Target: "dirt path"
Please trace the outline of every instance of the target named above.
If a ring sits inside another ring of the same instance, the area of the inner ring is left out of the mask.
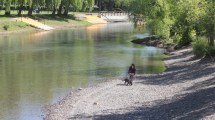
[[[122,80],[114,80],[100,84],[94,87],[82,89],[75,92],[72,92],[61,101],[53,105],[47,107],[48,115],[43,119],[48,120],[67,120],[72,119],[89,120],[93,119],[98,120],[129,120],[133,119],[144,120],[160,120],[183,119],[195,120],[200,119],[210,120],[215,119],[215,66],[213,61],[207,60],[202,61],[198,59],[193,59],[191,49],[185,49],[176,52],[165,61],[168,68],[166,72],[162,74],[152,75],[138,75],[133,86],[125,86]]]

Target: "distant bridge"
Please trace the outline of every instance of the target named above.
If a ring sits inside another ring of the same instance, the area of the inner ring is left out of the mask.
[[[109,22],[124,22],[129,21],[129,13],[124,11],[100,11],[98,14],[99,17]]]

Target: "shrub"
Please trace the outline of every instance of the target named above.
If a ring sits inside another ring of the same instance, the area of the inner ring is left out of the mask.
[[[209,47],[206,39],[201,39],[197,40],[193,43],[192,43],[194,55],[198,56],[196,57],[201,57],[205,56],[207,52]]]
[[[206,52],[206,56],[210,57],[215,56],[215,47],[213,46],[208,46]]]
[[[10,25],[5,25],[3,26],[4,30],[8,30],[9,26]]]

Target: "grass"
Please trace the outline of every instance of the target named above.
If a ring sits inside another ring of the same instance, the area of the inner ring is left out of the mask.
[[[53,27],[58,26],[67,26],[65,25],[72,26],[84,26],[89,25],[91,24],[85,21],[75,20],[74,14],[79,14],[77,13],[70,13],[68,17],[61,17],[57,16],[55,17],[51,16],[51,12],[49,11],[43,11],[39,14],[34,12],[32,17],[31,15],[30,19],[31,18],[37,20],[42,23]],[[4,16],[4,11],[0,11],[0,32],[14,31],[25,30],[31,30],[35,29],[35,28],[22,22],[15,21],[13,18],[16,18],[17,11],[11,11],[11,16],[8,17]],[[26,15],[27,13],[27,11],[22,12],[24,13],[22,17],[30,17]],[[5,29],[6,28],[8,29]]]
[[[215,47],[213,46],[209,46],[207,39],[208,38],[202,37],[197,40],[194,40],[196,41],[192,43],[193,51],[195,56],[200,58],[201,57],[205,57],[203,56],[210,57],[215,56]]]
[[[75,20],[75,17],[72,15],[71,14],[67,17],[62,17],[56,16],[54,17],[49,14],[37,14],[39,15],[35,15],[30,18],[35,19],[44,24],[52,26],[56,26],[71,25],[79,25],[77,26],[89,25],[89,23],[85,21]]]
[[[18,31],[26,29],[27,30],[31,30],[36,29],[22,22],[19,22],[9,21],[7,22],[0,22],[0,32],[7,32],[14,31]]]

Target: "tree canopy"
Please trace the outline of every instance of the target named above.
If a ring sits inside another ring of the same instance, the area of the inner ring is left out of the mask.
[[[22,10],[27,9],[28,11],[28,15],[32,15],[32,11],[35,9],[37,10],[41,9],[52,10],[52,15],[55,15],[56,13],[56,11],[59,15],[63,13],[65,14],[63,15],[68,15],[68,11],[70,10],[75,11],[81,11],[79,10],[88,11],[92,11],[94,7],[95,1],[96,0],[0,0],[0,9],[4,9],[5,11],[5,15],[9,16],[10,14],[11,7],[15,7],[18,11],[18,13],[19,17],[22,13]],[[82,8],[85,7],[85,9]]]
[[[173,39],[173,40],[178,42],[179,46],[182,46],[190,44],[193,39],[197,36],[206,36],[210,38],[210,45],[213,46],[214,44],[214,37],[215,31],[214,33],[215,23],[215,0],[176,0],[178,1],[170,0],[130,0],[129,5],[129,10],[138,15],[143,15],[147,25],[151,30],[152,34],[153,34],[169,39]]]

